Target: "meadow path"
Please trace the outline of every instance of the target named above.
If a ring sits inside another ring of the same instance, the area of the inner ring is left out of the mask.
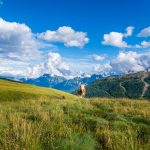
[[[148,75],[149,74],[144,74],[144,75],[141,79],[144,83],[144,87],[141,97],[145,97],[144,96],[148,88],[149,85],[146,81],[145,83],[145,79]]]

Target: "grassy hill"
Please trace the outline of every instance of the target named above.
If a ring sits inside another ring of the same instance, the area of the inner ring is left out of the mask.
[[[51,88],[47,88],[35,86],[27,84],[23,84],[22,82],[13,81],[13,80],[4,79],[0,79],[0,101],[17,101],[23,99],[37,98],[41,97],[52,98],[56,98],[61,99],[65,98],[65,96],[69,97],[73,97],[73,95],[56,90]]]
[[[136,100],[132,101],[127,99],[100,99],[96,98],[90,99],[81,99],[75,96],[57,90],[39,87],[12,81],[4,80],[0,80],[0,149],[5,150],[55,150],[55,149],[62,150],[96,150],[100,149],[105,150],[125,150],[123,149],[132,150],[150,150],[150,105],[149,101],[144,101]]]
[[[124,75],[119,77],[115,77],[113,78],[109,77],[104,79],[99,79],[95,81],[87,87],[87,97],[106,97],[113,98],[111,97],[118,98],[128,98],[137,99],[144,98],[149,99],[150,97],[150,73],[136,73],[134,74]]]

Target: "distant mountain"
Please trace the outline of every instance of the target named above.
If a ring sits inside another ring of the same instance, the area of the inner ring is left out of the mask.
[[[72,79],[70,79],[68,80],[62,77],[56,76],[52,76],[48,74],[45,74],[35,79],[26,79],[24,78],[20,79],[20,81],[30,84],[46,87],[50,87],[64,91],[68,92],[72,92],[76,90],[79,84],[87,84],[91,83],[97,79],[102,78],[104,77],[102,75],[98,75],[94,74],[92,76],[88,77],[84,76],[86,75],[81,75],[80,77],[76,77]]]
[[[48,87],[52,87],[66,80],[65,78],[57,76],[52,76],[48,74],[45,74],[37,78],[30,78],[26,79],[24,78],[20,79],[21,81],[26,83],[35,85],[39,86]]]
[[[142,72],[141,73],[137,73],[125,75],[117,76],[112,74],[111,76],[107,77],[104,76],[106,75],[100,75],[94,74],[90,76],[83,75],[79,77],[76,77],[72,79],[68,79],[68,80],[62,77],[56,76],[52,76],[48,74],[45,74],[37,78],[33,79],[27,79],[23,78],[18,80],[18,79],[11,77],[3,77],[1,76],[0,78],[6,78],[12,80],[24,82],[29,84],[38,85],[36,86],[51,87],[60,90],[72,93],[77,93],[75,92],[77,89],[79,84],[86,84],[87,86],[87,91],[86,96],[89,97],[99,97],[120,98],[131,98],[136,99],[143,98],[150,99],[150,73],[146,73]]]
[[[150,97],[150,73],[146,73],[143,72],[139,73],[131,74],[127,75],[123,75],[118,77],[110,77],[96,80],[87,86],[87,97],[103,97],[124,98],[135,98],[133,99],[145,98],[149,99]]]
[[[18,81],[18,79],[14,77],[10,76],[4,76],[0,75],[1,80],[2,79],[6,79]]]
[[[90,77],[78,77],[68,80],[62,81],[64,82],[59,83],[52,87],[63,91],[69,92],[72,92],[76,90],[77,89],[79,84],[89,84],[96,80],[97,79],[103,78],[103,76],[101,75],[97,75],[95,74]]]

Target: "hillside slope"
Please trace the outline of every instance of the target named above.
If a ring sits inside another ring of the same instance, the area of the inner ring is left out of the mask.
[[[72,97],[74,96],[70,94],[50,88],[47,88],[35,86],[11,80],[4,79],[0,79],[0,101],[11,101],[24,99],[37,98],[41,97],[56,98],[65,98],[65,96]]]
[[[133,98],[131,99],[138,98],[144,98],[149,99],[150,97],[150,73],[138,73],[134,74],[124,75],[123,76],[112,78],[111,77],[103,79],[99,79],[95,81],[91,84],[87,86],[87,97],[102,97],[127,98]]]
[[[4,80],[0,80],[0,150],[18,150],[22,149],[29,150],[65,150],[69,149],[78,150],[96,150],[100,149],[105,150],[114,150],[133,149],[150,150],[150,103],[147,101],[133,101],[125,99],[81,99],[73,95],[58,91],[58,90],[43,88],[26,84]]]

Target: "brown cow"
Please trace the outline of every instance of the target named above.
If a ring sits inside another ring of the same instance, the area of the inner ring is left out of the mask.
[[[77,93],[78,91],[78,96],[79,94],[81,98],[85,97],[86,93],[86,86],[84,84],[80,84],[82,85],[79,85],[78,89]]]

